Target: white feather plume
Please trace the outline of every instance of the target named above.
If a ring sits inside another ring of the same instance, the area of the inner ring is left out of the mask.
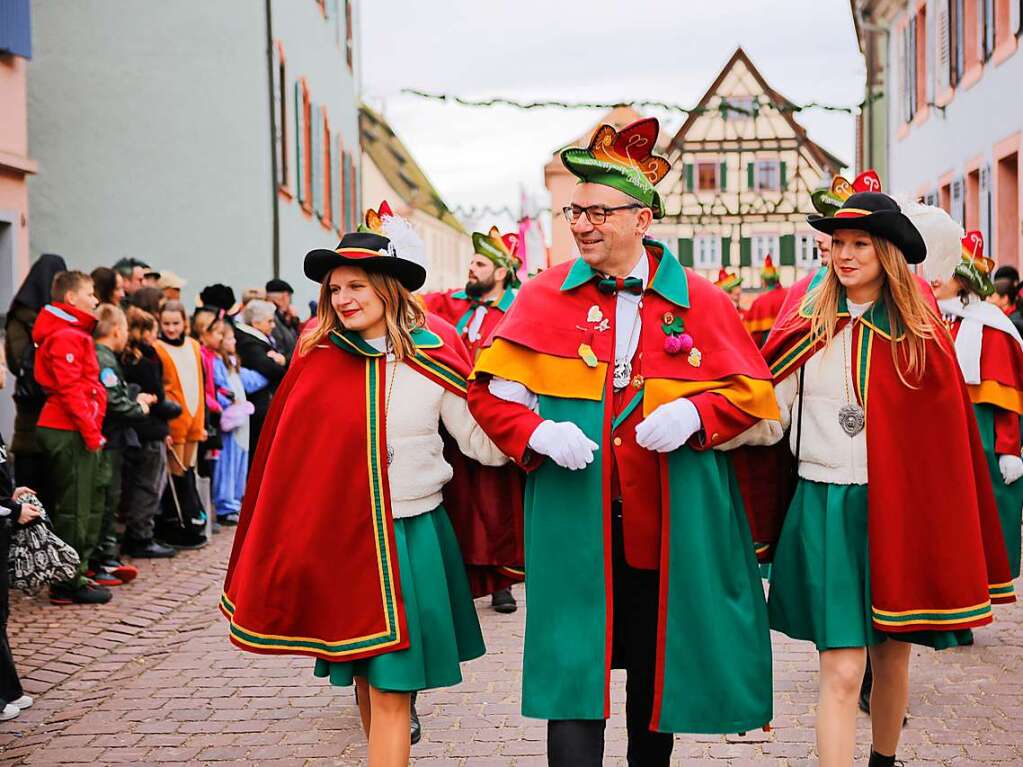
[[[963,228],[942,208],[922,204],[913,199],[896,197],[897,202],[902,210],[921,234],[926,246],[926,257],[922,265],[923,276],[929,282],[937,280],[946,281],[950,279],[962,256],[962,239],[965,234]]]
[[[424,242],[408,220],[398,216],[389,216],[382,218],[382,225],[383,235],[389,239],[398,257],[417,264],[427,269],[427,260]]]

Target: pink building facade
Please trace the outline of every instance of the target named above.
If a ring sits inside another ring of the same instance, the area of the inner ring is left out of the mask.
[[[13,0],[0,8],[0,313],[6,311],[15,289],[27,270],[29,261],[29,242],[28,177],[36,172],[36,164],[29,156],[27,114],[27,77],[28,59],[31,54],[28,0]]]

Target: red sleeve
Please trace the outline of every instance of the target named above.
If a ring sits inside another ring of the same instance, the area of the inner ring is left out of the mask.
[[[702,435],[689,443],[696,450],[709,449],[728,441],[755,425],[760,419],[741,410],[728,401],[725,397],[713,392],[705,392],[689,398],[696,407],[702,421]]]
[[[52,376],[53,386],[47,389],[48,398],[56,401],[81,435],[88,449],[94,451],[102,446],[101,426],[103,413],[99,411],[99,403],[88,395],[100,384],[84,379],[84,359],[96,354],[90,337],[76,333],[57,333],[39,350],[45,357],[45,364]]]
[[[528,442],[534,431],[544,419],[525,406],[518,403],[509,402],[495,396],[489,390],[489,377],[481,377],[470,383],[468,394],[468,405],[472,415],[503,453],[509,456],[526,471],[532,471],[542,463],[543,457],[529,449]]]
[[[1010,455],[1019,456],[1021,451],[1021,439],[1020,416],[1014,412],[1000,408],[994,408],[995,454],[1000,455]]]

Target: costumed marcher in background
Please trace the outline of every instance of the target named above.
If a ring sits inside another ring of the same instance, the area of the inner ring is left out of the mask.
[[[87,576],[104,586],[117,586],[134,580],[138,575],[138,569],[121,561],[117,527],[122,491],[122,479],[125,450],[140,448],[140,442],[134,427],[148,416],[150,406],[156,403],[156,397],[126,382],[117,356],[124,351],[128,340],[128,328],[125,314],[119,306],[114,304],[101,304],[97,310],[97,323],[94,332],[96,354],[99,367],[99,380],[106,390],[107,407],[102,427],[105,443],[103,449],[104,504],[98,542],[94,551]]]
[[[1019,331],[1023,334],[1023,315],[1019,308],[1019,279],[1018,272],[1012,266],[1004,266],[998,268],[994,275],[993,282],[993,290],[987,300],[995,305],[1009,318]]]
[[[156,538],[178,549],[200,548],[206,544],[206,514],[198,492],[196,474],[199,444],[206,439],[204,374],[200,345],[188,335],[188,321],[184,306],[179,301],[167,301],[159,314],[160,337],[155,346],[162,364],[165,395],[181,407],[182,413],[169,423],[171,444],[167,452],[169,481],[162,499],[162,512],[157,521]]]
[[[521,262],[518,256],[518,235],[513,233],[502,235],[494,226],[488,233],[474,232],[472,236],[474,255],[470,261],[467,281],[464,289],[423,295],[427,309],[443,318],[455,326],[474,361],[485,342],[509,309],[521,284],[518,275]]]
[[[963,239],[959,257],[951,263],[936,264],[929,275],[940,309],[954,339],[956,351],[977,420],[1000,517],[1012,578],[1020,576],[1021,536],[1023,505],[1023,461],[1021,454],[1020,418],[1023,413],[1023,339],[1009,318],[994,305],[984,300],[995,290],[990,277],[994,263],[983,254],[984,242],[981,232],[971,231]]]
[[[166,397],[163,385],[163,365],[155,347],[157,342],[157,321],[154,316],[131,305],[127,310],[128,343],[121,357],[122,368],[126,382],[155,398],[145,419],[134,423],[133,427],[140,443],[138,448],[127,447],[123,453],[124,467],[122,478],[121,513],[125,524],[125,534],[122,550],[132,558],[169,558],[176,555],[176,549],[157,542],[154,537],[155,522],[160,508],[160,500],[167,482],[167,449],[166,440],[170,433],[168,422],[181,415],[183,409],[174,401]]]
[[[305,258],[305,274],[320,285],[319,324],[300,341],[293,363],[275,398],[255,457],[226,579],[222,607],[230,622],[230,637],[237,646],[253,652],[315,656],[315,674],[344,687],[356,683],[363,724],[369,739],[369,764],[392,767],[408,763],[410,744],[410,692],[460,683],[460,664],[484,654],[484,644],[455,535],[441,501],[443,487],[453,473],[443,458],[442,426],[468,456],[495,466],[507,460],[470,415],[464,393],[470,363],[458,338],[446,323],[431,326],[413,293],[427,278],[422,243],[408,222],[391,216],[383,221],[383,233],[347,233],[337,248],[312,250]],[[281,508],[302,509],[282,528]]]
[[[9,614],[9,554],[11,535],[16,528],[35,522],[42,516],[41,510],[33,503],[26,502],[36,493],[29,487],[16,487],[5,442],[0,434],[0,722],[18,717],[21,711],[33,705],[33,698],[25,693],[19,678],[8,638],[7,629]],[[3,357],[0,353],[0,390],[6,386],[7,376]]]
[[[769,253],[765,259],[761,274],[761,281],[765,290],[762,294],[755,299],[744,315],[744,323],[758,347],[763,345],[778,316],[787,294],[786,289],[781,286],[778,272],[773,263],[772,257]]]
[[[772,628],[795,638],[814,642],[820,654],[820,696],[817,712],[817,747],[822,767],[846,767],[853,764],[858,693],[869,650],[873,670],[871,767],[893,766],[908,698],[910,642],[941,649],[972,642],[971,629],[992,621],[992,602],[1014,602],[1013,587],[982,445],[950,338],[908,267],[924,260],[927,246],[919,231],[891,197],[876,191],[851,194],[832,217],[810,216],[810,224],[833,236],[829,269],[820,271],[789,314],[779,318],[763,351],[773,371],[782,421],[761,423],[733,443],[775,444],[789,427],[789,443],[799,481],[789,507],[762,502],[771,494],[762,492],[751,506],[756,540],[773,565],[769,603]]]
[[[628,764],[658,767],[669,765],[674,732],[738,732],[766,726],[772,715],[771,653],[765,605],[747,521],[727,456],[713,449],[764,418],[778,418],[768,369],[725,294],[681,264],[663,244],[645,237],[652,220],[664,214],[655,184],[669,172],[668,162],[652,153],[658,133],[658,121],[646,118],[621,130],[601,125],[587,148],[564,149],[560,159],[580,181],[565,212],[582,257],[547,270],[526,284],[478,359],[469,396],[472,412],[501,448],[529,472],[526,495],[526,583],[528,606],[523,667],[522,714],[548,720],[548,760],[551,765],[602,765],[611,668],[627,669]]]
[[[739,273],[733,274],[722,268],[719,272],[718,278],[714,284],[726,293],[729,297],[740,317],[744,315],[740,304],[742,293],[741,287],[743,282],[742,276]]]
[[[265,285],[266,299],[276,306],[275,323],[271,334],[274,341],[274,347],[290,362],[301,331],[301,321],[292,304],[292,300],[294,291],[291,285],[282,279],[271,279]]]
[[[521,579],[523,552],[521,519],[510,519],[506,509],[522,507],[523,476],[520,470],[510,466],[497,469],[478,467],[478,473],[470,470],[465,473],[470,480],[466,489],[449,484],[446,493],[465,492],[465,502],[453,505],[468,512],[470,517],[455,528],[472,534],[460,541],[463,555],[470,570],[470,583],[475,596],[490,595],[492,607],[498,612],[507,614],[517,611],[517,603],[508,582]],[[521,284],[517,274],[521,264],[518,254],[518,235],[511,233],[502,236],[495,226],[488,233],[474,232],[472,236],[474,250],[465,289],[423,294],[426,309],[454,325],[472,360],[476,359],[483,345],[510,307]],[[390,209],[385,201],[378,212],[367,212],[367,226],[371,227]]]
[[[238,523],[248,473],[249,421],[254,409],[247,396],[267,386],[267,379],[255,371],[240,366],[236,352],[236,339],[233,325],[225,322],[219,356],[214,362],[214,374],[219,400],[223,410],[221,418],[222,447],[213,478],[213,500],[218,520],[223,525],[232,526]]]
[[[280,384],[287,370],[287,359],[280,351],[274,348],[272,334],[276,321],[276,307],[270,302],[253,297],[245,305],[240,314],[240,320],[235,322],[237,352],[241,366],[256,371],[267,379],[268,385],[253,393],[249,400],[255,409],[250,419],[250,464],[254,457],[263,423],[268,413],[273,395]]]
[[[10,451],[13,456],[14,471],[18,484],[34,488],[45,507],[53,509],[50,478],[45,459],[37,439],[36,425],[45,400],[45,394],[34,378],[35,345],[32,339],[32,331],[39,312],[50,302],[53,279],[59,273],[68,270],[65,261],[60,255],[42,254],[33,264],[13,299],[6,315],[4,343],[8,368],[17,379],[14,388],[15,419]]]

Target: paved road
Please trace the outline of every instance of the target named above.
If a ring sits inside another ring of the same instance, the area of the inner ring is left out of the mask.
[[[0,723],[0,765],[139,764],[300,766],[365,764],[365,753],[351,690],[334,688],[312,676],[310,660],[243,655],[227,643],[223,622],[215,608],[230,546],[230,531],[202,551],[185,553],[171,561],[142,562],[140,580],[115,592],[115,600],[103,608],[58,607],[14,595],[10,634],[25,684],[38,703],[13,722]],[[937,654],[919,649],[914,655],[911,716],[900,755],[913,767],[971,767],[975,765],[1023,765],[1023,605],[1000,609],[996,625],[979,633],[976,647]],[[467,667],[467,678],[460,687],[425,694],[421,706],[426,736],[413,750],[415,766],[523,767],[544,764],[544,723],[522,718],[517,711],[523,611],[511,616],[496,616],[482,600],[479,609],[490,653]],[[817,658],[806,645],[775,636],[775,715],[773,731],[744,737],[679,736],[674,765],[801,766],[816,763],[811,758]],[[607,765],[624,765],[624,728],[620,712],[609,725]],[[619,678],[612,696],[622,711],[623,682]],[[861,717],[861,744],[869,743],[866,717]]]

